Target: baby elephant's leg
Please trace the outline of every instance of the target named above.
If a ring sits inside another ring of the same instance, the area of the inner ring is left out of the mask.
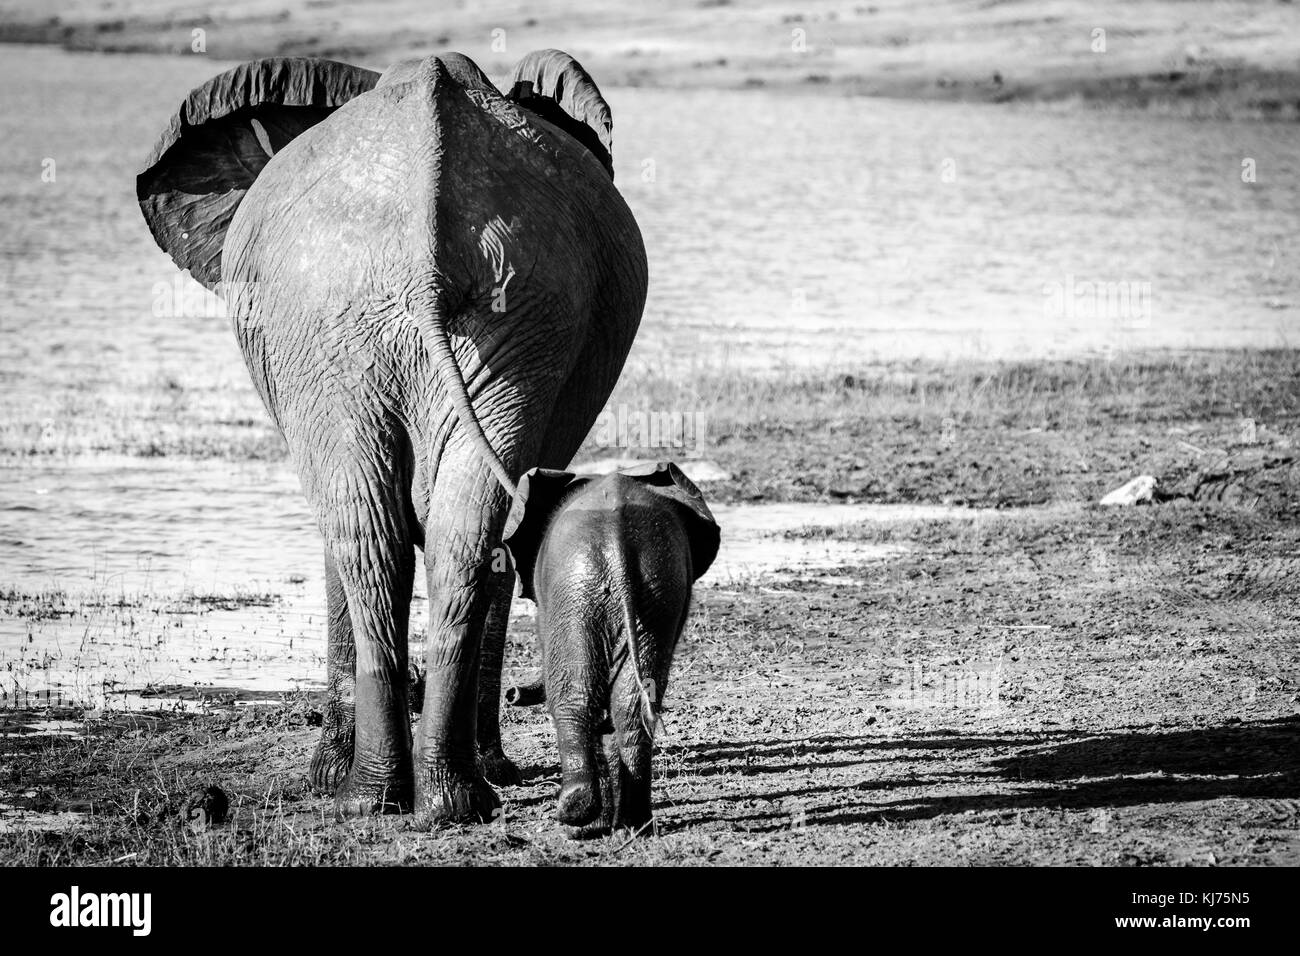
[[[346,596],[331,554],[326,548],[324,564],[328,622],[327,661],[327,697],[325,701],[321,736],[311,762],[309,779],[313,787],[332,795],[350,770],[353,758],[355,734],[356,647]]]
[[[504,753],[500,730],[501,682],[503,658],[514,586],[514,573],[510,567],[503,573],[496,573],[495,591],[484,629],[479,672],[477,734],[478,755],[485,777],[490,783],[500,786],[513,786],[522,783],[522,778],[516,764]]]

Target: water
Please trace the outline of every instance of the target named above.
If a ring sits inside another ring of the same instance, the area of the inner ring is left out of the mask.
[[[987,106],[765,95],[620,91],[610,94],[616,122],[617,181],[642,223],[651,262],[652,290],[637,356],[670,362],[684,350],[737,363],[850,364],[867,356],[1027,356],[1146,347],[1258,346],[1294,342],[1297,325],[1297,216],[1300,211],[1300,127],[1090,114],[1068,116]],[[1087,283],[1109,285],[1131,308],[1099,291],[1088,295]],[[1255,183],[1242,182],[1246,159],[1254,161]],[[654,183],[644,182],[640,164],[653,161]]]
[[[617,181],[642,226],[651,265],[651,293],[631,364],[688,372],[694,367],[844,366],[874,358],[1073,354],[1128,347],[1273,346],[1295,339],[1300,127],[1019,111],[994,107],[781,95],[612,89]],[[318,539],[287,464],[229,461],[266,455],[256,438],[263,414],[224,319],[193,305],[159,318],[179,274],[150,239],[134,202],[134,174],[173,109],[190,88],[226,66],[203,57],[102,56],[4,46],[0,58],[0,597],[0,707],[40,697],[92,703],[111,691],[180,684],[262,691],[321,684],[323,600]],[[801,512],[724,508],[726,543],[708,587],[889,559],[889,551],[824,542],[785,542],[782,529],[841,520],[817,507]],[[1089,282],[1119,284],[1131,307],[1079,292]],[[1256,182],[1242,182],[1243,160],[1252,160]]]

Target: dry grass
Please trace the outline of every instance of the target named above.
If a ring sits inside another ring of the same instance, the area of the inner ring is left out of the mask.
[[[657,369],[627,369],[606,406],[697,413],[707,417],[711,436],[734,436],[753,428],[806,426],[849,417],[915,426],[936,425],[950,417],[960,424],[1017,427],[1071,428],[1112,423],[1179,423],[1252,417],[1261,422],[1294,420],[1300,413],[1300,355],[1290,350],[1124,353],[1113,359],[942,362],[922,360],[851,369],[748,371],[703,368],[687,374]],[[187,384],[169,377],[124,397],[102,392],[66,395],[49,416],[15,413],[0,431],[0,456],[113,454],[245,460],[282,459],[286,452],[250,387],[234,390]],[[60,439],[41,443],[42,428]]]
[[[759,372],[703,368],[684,374],[659,369],[629,368],[606,408],[696,416],[705,423],[700,439],[681,447],[601,447],[597,425],[577,459],[600,457],[707,458],[733,476],[709,489],[714,500],[829,500],[922,501],[998,505],[1088,500],[1142,471],[1175,480],[1211,463],[1211,451],[1239,445],[1243,419],[1254,422],[1259,446],[1289,455],[1300,416],[1300,360],[1289,350],[1127,354],[1106,358],[1048,361],[901,362],[863,368]],[[141,392],[126,402],[107,392],[98,401],[68,405],[52,419],[16,416],[0,434],[0,460],[60,461],[104,455],[240,461],[284,460],[285,448],[246,385],[225,396],[172,380],[155,398]],[[136,405],[150,402],[152,410],[138,416]],[[46,443],[41,430],[59,437]]]
[[[994,506],[1090,501],[1139,473],[1157,474],[1171,486],[1210,467],[1243,442],[1245,420],[1250,419],[1257,455],[1292,456],[1300,414],[1300,369],[1294,350],[1122,355],[1114,359],[1026,362],[908,363],[818,374],[804,371],[758,375],[703,371],[686,382],[658,372],[634,375],[621,382],[609,404],[701,414],[708,420],[703,442],[682,451],[642,448],[619,451],[645,457],[703,457],[717,463],[733,477],[709,488],[718,500],[851,500],[885,502],[935,502]],[[589,441],[583,456],[609,454]]]
[[[856,417],[917,424],[955,417],[962,422],[1024,427],[1068,428],[1111,423],[1152,423],[1205,420],[1250,415],[1262,421],[1300,417],[1300,356],[1294,350],[1128,353],[1109,359],[937,362],[921,360],[856,369],[754,373],[702,370],[685,380],[668,372],[639,371],[623,376],[610,401],[643,407],[697,410],[707,415],[720,435],[773,421],[800,425],[831,417]]]

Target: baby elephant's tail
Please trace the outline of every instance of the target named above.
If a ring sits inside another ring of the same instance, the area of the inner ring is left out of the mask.
[[[636,598],[639,582],[632,569],[625,542],[621,537],[611,553],[611,579],[622,584],[617,588],[621,599],[623,640],[616,645],[611,663],[610,693],[612,697],[621,658],[625,655],[625,665],[631,668],[639,699],[639,719],[649,739],[653,742],[658,716],[660,689],[656,687],[653,675],[656,669],[654,655],[658,650],[642,629],[636,607]],[[611,712],[616,706],[611,698]]]

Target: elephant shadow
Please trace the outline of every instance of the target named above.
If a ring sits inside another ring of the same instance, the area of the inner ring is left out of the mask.
[[[682,775],[694,778],[733,773],[754,778],[754,787],[670,802],[684,811],[668,830],[722,822],[757,832],[791,828],[792,812],[797,812],[799,825],[818,826],[912,821],[970,812],[1010,812],[1035,809],[1105,809],[1239,797],[1262,801],[1282,801],[1277,812],[1294,816],[1300,792],[1300,716],[1165,732],[1148,727],[1089,733],[1083,731],[997,732],[966,736],[937,732],[888,737],[815,737],[798,740],[729,741],[676,748],[670,755]],[[809,775],[808,786],[764,789],[764,781],[799,774]],[[904,773],[890,775],[893,763],[908,764]],[[746,812],[728,812],[739,803]],[[833,783],[817,780],[834,774]],[[904,789],[914,795],[897,797]]]

